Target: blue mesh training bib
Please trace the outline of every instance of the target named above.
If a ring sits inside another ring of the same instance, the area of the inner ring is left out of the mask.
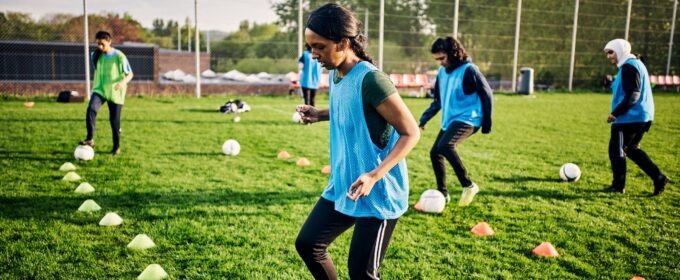
[[[463,90],[463,81],[465,72],[468,67],[472,67],[472,63],[465,63],[450,73],[446,73],[445,67],[440,67],[437,78],[439,87],[442,115],[442,119],[441,129],[445,131],[455,121],[462,122],[475,127],[480,127],[483,116],[481,100],[477,93],[466,95]]]
[[[614,122],[614,124],[627,123],[635,123],[652,121],[654,117],[654,106],[650,80],[647,70],[643,63],[639,61],[639,59],[630,58],[623,64],[628,64],[634,66],[638,71],[640,78],[640,96],[637,102],[625,113],[619,116]],[[612,111],[622,102],[625,95],[621,82],[621,66],[618,70],[617,76],[612,85],[612,90],[613,92],[611,109]]]
[[[387,146],[383,149],[378,148],[371,140],[364,114],[362,96],[362,85],[365,75],[371,71],[378,70],[371,64],[362,60],[338,83],[334,83],[337,70],[331,71],[330,76],[331,81],[329,90],[330,100],[329,112],[330,116],[330,158],[332,171],[328,185],[323,193],[322,197],[335,203],[335,210],[352,217],[375,217],[381,219],[394,219],[399,217],[408,209],[408,174],[405,160],[401,161],[390,170],[383,178],[376,182],[369,195],[360,197],[355,203],[346,195],[352,183],[361,175],[371,171],[377,167],[393,148],[399,137],[398,133],[394,129]]]

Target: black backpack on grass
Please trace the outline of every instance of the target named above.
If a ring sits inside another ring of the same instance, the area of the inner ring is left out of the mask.
[[[239,99],[231,99],[222,106],[220,107],[219,111],[223,113],[237,113],[238,109],[242,109],[244,104],[244,102]]]

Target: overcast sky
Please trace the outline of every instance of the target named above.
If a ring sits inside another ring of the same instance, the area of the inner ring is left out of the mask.
[[[262,23],[274,22],[277,18],[270,6],[272,2],[280,2],[280,0],[198,0],[198,6],[199,28],[205,30],[236,31],[241,21],[246,20]],[[160,18],[167,20],[179,20],[183,23],[188,16],[194,23],[194,0],[87,0],[88,13],[113,12],[121,14],[126,12],[141,23],[145,27],[151,27],[153,19]],[[8,11],[29,13],[37,20],[47,14],[61,13],[76,14],[83,14],[82,0],[0,0],[0,12]]]

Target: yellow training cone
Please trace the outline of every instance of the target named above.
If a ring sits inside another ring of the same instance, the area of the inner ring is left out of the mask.
[[[82,183],[76,188],[74,192],[77,193],[81,193],[81,194],[94,192],[95,190],[89,183],[85,182],[83,183]]]
[[[139,234],[126,246],[129,248],[137,250],[144,250],[150,248],[155,247],[155,243],[145,234]]]
[[[72,171],[76,170],[76,166],[69,162],[65,162],[59,169],[59,171],[68,172],[68,171]]]
[[[159,264],[152,264],[148,266],[147,266],[145,270],[139,275],[137,279],[142,280],[154,280],[163,279],[168,277],[168,275]]]
[[[78,209],[78,211],[85,212],[91,212],[98,211],[102,208],[94,201],[95,200],[89,199],[85,201],[84,201]]]
[[[278,159],[286,159],[290,158],[290,154],[287,151],[283,150],[285,151],[280,151],[277,156]]]
[[[81,180],[81,178],[78,174],[73,171],[69,171],[62,179],[64,181],[66,181],[73,182]]]
[[[115,226],[120,225],[123,221],[123,220],[120,216],[113,212],[108,212],[102,219],[99,223],[100,226]]]
[[[311,165],[311,162],[307,159],[303,157],[299,158],[297,162],[295,163],[299,166],[307,166]]]

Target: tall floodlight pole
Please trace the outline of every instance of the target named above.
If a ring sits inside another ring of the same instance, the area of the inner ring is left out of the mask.
[[[575,5],[573,25],[572,43],[571,50],[570,67],[569,82],[569,86],[568,88],[570,92],[572,91],[574,71],[575,57],[575,53],[577,34],[578,21],[579,5],[580,0],[575,0]]]
[[[458,30],[458,26],[459,6],[459,0],[455,0],[454,9],[453,29],[452,37],[455,39],[457,39]]]
[[[210,48],[211,43],[210,42],[210,35],[211,31],[209,30],[207,30],[206,33],[206,51],[209,55],[211,51]]]
[[[187,28],[188,32],[187,33],[188,41],[188,45],[187,49],[189,53],[190,52],[192,51],[191,42],[191,34],[192,30],[191,29],[190,21],[187,17]]]
[[[671,29],[670,36],[669,44],[668,57],[666,71],[666,76],[670,75],[671,58],[673,42],[674,33],[676,18],[678,2],[678,0],[674,1],[674,5],[673,12]]]
[[[629,33],[630,21],[631,17],[632,3],[633,0],[629,0],[628,3],[627,13],[625,31],[625,35],[624,39],[627,41],[628,41]]]
[[[384,50],[383,52],[384,46],[384,10],[385,4],[384,0],[381,0],[380,3],[379,27],[379,70],[383,70],[383,56]]]
[[[197,0],[194,0],[195,8],[195,27],[196,31],[195,32],[195,51],[196,85],[196,97],[199,98],[201,97],[201,86],[200,63],[200,49],[199,30],[198,11],[197,4]]]
[[[522,2],[523,1],[519,0],[517,1],[516,24],[515,34],[514,51],[513,65],[512,78],[512,91],[516,91],[517,75],[518,54],[519,40],[520,31],[521,11],[521,6]]]
[[[90,67],[89,34],[88,24],[87,5],[87,1],[83,0],[83,6],[84,28],[84,36],[83,40],[84,44],[85,70],[85,78],[86,84],[85,89],[87,96],[87,98],[89,101],[91,92],[90,87]]]
[[[368,40],[369,28],[368,26],[369,22],[369,12],[368,8],[365,8],[365,12],[364,29],[364,34],[367,40]]]
[[[179,20],[177,23],[177,46],[178,52],[181,52],[181,26],[179,24]]]
[[[302,1],[304,0],[298,0],[298,57],[302,57],[303,47],[303,6]]]

